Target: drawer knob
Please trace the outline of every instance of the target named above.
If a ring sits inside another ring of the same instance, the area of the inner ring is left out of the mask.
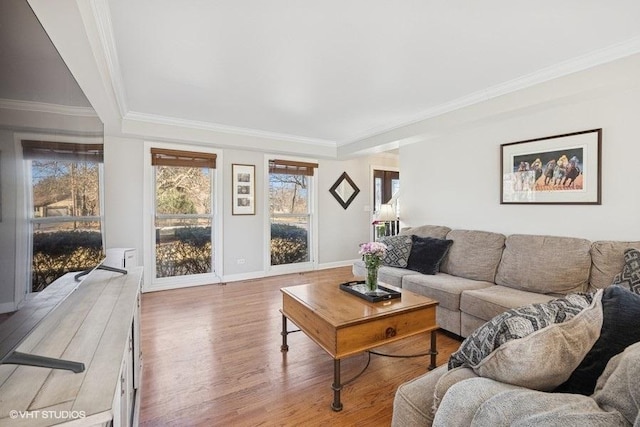
[[[388,327],[385,332],[385,334],[386,338],[390,338],[395,336],[396,335],[396,331],[395,328],[391,327]]]

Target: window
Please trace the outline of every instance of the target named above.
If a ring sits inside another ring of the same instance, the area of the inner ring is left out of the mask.
[[[387,203],[398,190],[400,185],[399,172],[386,170],[379,170],[375,169],[373,173],[374,180],[373,185],[374,192],[373,196],[374,202],[374,211],[379,213],[381,204]]]
[[[102,221],[102,205],[101,200],[103,149],[103,144],[82,144],[24,140],[22,144],[24,158],[27,163],[29,195],[28,200],[30,213],[28,217],[29,231],[30,275],[30,287],[32,292],[39,292],[56,279],[70,271],[79,271],[94,267],[102,260],[103,246],[101,227]]]
[[[273,266],[308,262],[312,261],[311,243],[312,239],[312,189],[314,170],[318,165],[314,163],[284,160],[269,160],[269,201],[270,223],[270,265]]]
[[[216,154],[151,148],[151,159],[154,175],[154,216],[155,242],[154,261],[156,278],[162,278],[213,273],[213,216],[214,174],[216,163]]]

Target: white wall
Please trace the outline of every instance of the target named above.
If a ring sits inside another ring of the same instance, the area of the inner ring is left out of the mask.
[[[137,249],[139,263],[143,258],[143,240],[142,235],[143,215],[150,215],[152,212],[145,211],[143,202],[144,150],[143,140],[135,139],[120,138],[105,136],[104,141],[104,176],[105,248],[124,247]]]
[[[223,180],[223,190],[221,195],[223,228],[222,235],[223,246],[221,255],[223,263],[222,280],[235,280],[252,277],[262,277],[265,273],[265,219],[264,198],[268,195],[260,193],[264,187],[264,152],[224,149],[221,163],[217,165],[217,180]],[[318,258],[319,268],[350,264],[358,255],[359,244],[368,240],[370,231],[370,198],[371,190],[370,169],[371,165],[397,166],[397,157],[392,156],[359,158],[345,161],[318,159],[317,176],[318,206]],[[105,238],[107,247],[132,247],[138,249],[138,260],[144,260],[143,215],[151,215],[150,207],[145,204],[143,194],[144,141],[140,139],[105,136]],[[235,163],[256,165],[256,187],[258,191],[256,205],[256,215],[234,216],[231,212],[231,166]],[[361,191],[346,211],[331,195],[329,189],[340,175],[346,171]],[[237,259],[244,259],[244,264],[238,264]]]
[[[454,127],[456,117],[442,118],[441,123],[449,121],[448,126],[440,126],[438,135],[422,142],[401,147],[400,152],[403,191],[402,196],[403,217],[408,225],[440,224],[455,228],[478,229],[506,233],[544,234],[582,237],[592,240],[640,240],[640,193],[636,187],[640,183],[638,118],[640,114],[640,68],[638,58],[632,58],[594,70],[508,95],[475,107],[470,111],[457,113],[459,117],[466,115],[464,126]],[[602,205],[500,205],[500,144],[591,129],[602,128]],[[560,93],[563,87],[573,87],[572,94]],[[578,83],[584,88],[577,90]],[[490,114],[499,109],[500,113]]]

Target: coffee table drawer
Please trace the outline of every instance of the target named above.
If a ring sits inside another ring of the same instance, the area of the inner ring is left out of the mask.
[[[335,342],[335,328],[323,319],[315,312],[308,309],[298,301],[284,294],[283,301],[282,313],[298,326],[305,334],[313,340],[332,356],[335,356],[336,349]]]
[[[337,329],[336,344],[336,358],[341,358],[413,335],[432,330],[437,328],[435,319],[436,307],[432,306],[416,310],[390,315],[390,316]]]

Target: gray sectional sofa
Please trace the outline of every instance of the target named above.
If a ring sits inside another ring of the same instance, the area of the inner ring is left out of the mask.
[[[440,272],[434,275],[425,275],[409,269],[384,266],[380,268],[379,277],[381,282],[404,288],[437,300],[437,321],[441,328],[465,338],[477,328],[495,316],[512,308],[534,303],[543,303],[576,291],[588,291],[609,286],[624,266],[623,251],[628,248],[640,249],[640,242],[604,241],[592,242],[586,239],[567,237],[513,234],[508,236],[498,233],[473,230],[453,230],[445,226],[424,225],[419,227],[405,228],[399,234],[454,240],[440,267]],[[356,261],[353,266],[354,276],[366,276],[366,270],[363,261]]]

